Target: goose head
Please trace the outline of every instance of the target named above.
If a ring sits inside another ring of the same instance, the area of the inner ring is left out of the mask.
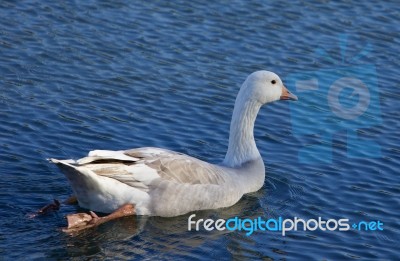
[[[230,128],[229,143],[228,150],[224,160],[225,166],[236,167],[241,166],[245,163],[256,159],[260,159],[261,157],[256,145],[254,137],[254,124],[260,107],[268,103],[280,100],[297,100],[297,97],[289,92],[282,82],[279,76],[272,72],[266,71],[257,71],[249,75],[241,87],[236,99]],[[253,191],[257,190],[264,182],[258,182]],[[265,171],[261,171],[263,176]]]
[[[272,72],[268,71],[256,71],[248,76],[241,89],[247,94],[247,99],[255,99],[263,105],[274,101],[281,100],[298,100],[298,98],[287,89],[278,75]]]

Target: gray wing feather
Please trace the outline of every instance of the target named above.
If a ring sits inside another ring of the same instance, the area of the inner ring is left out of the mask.
[[[131,186],[147,192],[150,186],[144,184],[143,182],[135,178],[135,165],[143,164],[156,171],[160,179],[171,181],[182,184],[219,184],[223,183],[224,175],[220,175],[220,169],[216,166],[181,153],[175,152],[168,150],[157,148],[146,148],[148,147],[123,151],[124,154],[135,159],[135,161],[120,160],[116,157],[115,161],[107,157],[107,162],[101,161],[92,161],[83,165],[98,175],[105,176],[112,178]]]

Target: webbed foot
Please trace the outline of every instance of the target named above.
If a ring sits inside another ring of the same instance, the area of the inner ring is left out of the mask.
[[[87,229],[92,228],[109,221],[115,219],[123,217],[130,216],[135,214],[135,208],[133,204],[125,204],[118,209],[112,213],[106,216],[102,217],[97,216],[94,212],[90,211],[89,215],[85,213],[70,214],[66,216],[68,224],[68,227],[63,229],[63,232],[70,233],[78,232]]]

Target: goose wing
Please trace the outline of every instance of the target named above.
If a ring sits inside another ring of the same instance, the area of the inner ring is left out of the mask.
[[[153,181],[157,180],[162,181],[170,181],[182,184],[221,184],[224,180],[219,167],[184,154],[160,148],[144,147],[146,148],[140,148],[122,151],[107,151],[101,150],[91,151],[88,156],[77,161],[77,164],[92,171],[98,175],[114,179],[131,186],[147,192]]]

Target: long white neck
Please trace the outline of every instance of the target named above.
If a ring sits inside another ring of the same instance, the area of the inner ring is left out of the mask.
[[[248,93],[246,93],[242,87],[236,99],[232,118],[230,128],[229,144],[227,153],[223,162],[225,166],[236,167],[240,166],[244,163],[261,157],[256,145],[254,138],[254,124],[258,113],[261,107],[261,103],[250,98]]]

